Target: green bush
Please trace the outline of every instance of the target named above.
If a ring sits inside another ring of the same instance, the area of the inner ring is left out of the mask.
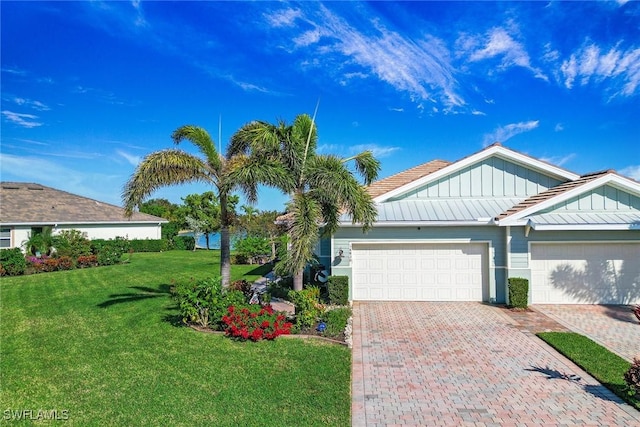
[[[322,333],[323,336],[339,338],[342,338],[347,324],[348,319],[352,316],[352,311],[350,307],[340,307],[327,311],[322,317],[326,324],[326,329]]]
[[[269,282],[267,290],[271,297],[288,300],[290,291],[293,290],[293,277],[287,276],[277,281]]]
[[[173,244],[172,249],[179,250],[194,250],[195,246],[195,238],[192,236],[175,236],[173,239]]]
[[[288,295],[290,301],[294,303],[295,309],[296,327],[300,330],[307,329],[313,326],[322,313],[324,308],[320,303],[320,288],[311,286],[300,291],[289,291]]]
[[[624,378],[629,390],[629,394],[632,396],[638,396],[640,399],[640,358],[634,358],[633,363],[630,367],[628,371],[624,374]]]
[[[130,244],[127,239],[120,237],[116,237],[115,239],[111,240],[98,239],[92,240],[92,250],[97,256],[98,265],[104,266],[109,265],[113,265],[119,263],[123,254],[128,252],[130,248]]]
[[[244,265],[249,264],[249,260],[248,259],[245,255],[239,254],[235,254],[231,255],[231,264],[236,265]]]
[[[15,276],[24,274],[27,264],[25,257],[21,250],[17,247],[12,249],[4,249],[0,250],[0,275],[4,275]]]
[[[523,309],[528,307],[528,293],[529,283],[528,279],[524,278],[508,278],[509,306],[515,308],[521,308]]]
[[[348,276],[330,276],[328,282],[328,288],[329,300],[330,304],[339,305],[348,305],[348,292],[349,294]]]
[[[234,248],[238,256],[243,256],[252,264],[256,262],[256,257],[271,253],[271,249],[269,241],[266,238],[254,236],[248,236],[235,242]]]
[[[177,284],[172,288],[172,294],[178,305],[183,321],[188,324],[197,324],[203,327],[210,327],[213,329],[220,330],[222,326],[222,317],[227,314],[228,306],[243,307],[247,306],[244,294],[240,291],[234,290],[229,290],[221,286],[221,279],[217,277]]]
[[[131,249],[135,252],[163,252],[168,250],[169,245],[167,239],[135,239],[130,241]]]
[[[63,230],[54,236],[52,237],[53,241],[53,247],[55,247],[57,257],[67,256],[76,259],[81,256],[91,255],[92,252],[91,247],[91,241],[86,236],[86,234],[78,230],[73,229],[69,230]]]

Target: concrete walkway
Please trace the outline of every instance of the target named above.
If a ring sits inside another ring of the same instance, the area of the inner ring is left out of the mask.
[[[603,386],[553,350],[532,334],[516,328],[515,321],[497,308],[477,303],[374,302],[354,304],[352,380],[352,425],[357,426],[407,425],[425,426],[640,426],[640,412],[623,403]]]
[[[573,331],[589,337],[594,341],[602,345],[630,362],[636,357],[640,358],[640,324],[634,315],[630,306],[584,305],[535,305],[531,307],[544,314]]]

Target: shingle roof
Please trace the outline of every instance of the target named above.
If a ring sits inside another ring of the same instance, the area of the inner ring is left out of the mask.
[[[123,208],[38,184],[19,182],[0,182],[0,222],[7,224],[77,223],[166,222],[165,219],[135,211],[130,218],[125,217]]]
[[[615,173],[615,171],[609,170],[583,175],[579,179],[561,184],[548,190],[532,196],[522,201],[494,218],[499,221],[524,210],[564,193],[571,190],[586,184],[592,181],[608,174]]]
[[[367,189],[370,195],[375,198],[395,189],[399,188],[414,181],[437,171],[451,164],[451,162],[440,160],[435,160],[422,164],[375,182],[368,186]]]

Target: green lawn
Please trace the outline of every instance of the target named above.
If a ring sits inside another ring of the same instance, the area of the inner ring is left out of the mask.
[[[640,401],[629,396],[626,390],[626,384],[624,380],[624,374],[632,364],[586,337],[577,333],[567,332],[544,332],[537,335],[584,370],[617,395],[640,410]]]
[[[178,324],[175,306],[168,293],[170,282],[213,276],[219,271],[217,252],[172,251],[163,253],[133,254],[130,262],[122,265],[1,279],[0,289],[0,420],[10,410],[68,410],[68,425],[230,425],[350,425],[350,350],[344,347],[311,340],[278,339],[271,342],[236,342],[219,335],[200,333]],[[253,266],[233,266],[233,279],[258,277]]]

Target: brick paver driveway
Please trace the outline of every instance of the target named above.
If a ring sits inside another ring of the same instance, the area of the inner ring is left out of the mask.
[[[354,304],[352,388],[352,420],[354,426],[400,425],[435,426],[640,426],[640,413],[622,402],[605,388],[532,335],[518,330],[511,319],[496,308],[476,303],[372,302]]]
[[[584,305],[533,305],[534,308],[572,330],[588,337],[631,362],[635,356],[640,358],[640,326],[630,306]]]

